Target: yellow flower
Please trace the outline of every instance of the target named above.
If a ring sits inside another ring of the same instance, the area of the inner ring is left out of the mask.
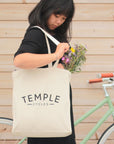
[[[73,47],[72,48],[71,46],[71,50],[74,54],[75,50]]]

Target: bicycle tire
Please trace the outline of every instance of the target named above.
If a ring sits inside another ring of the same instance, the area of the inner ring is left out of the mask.
[[[14,136],[11,131],[12,129],[13,119],[4,117],[0,117],[0,144],[27,144],[26,138],[23,138],[18,136]]]
[[[111,140],[113,136],[113,141],[114,139],[114,123],[108,127],[101,136],[97,144],[109,144],[109,141],[107,140]]]

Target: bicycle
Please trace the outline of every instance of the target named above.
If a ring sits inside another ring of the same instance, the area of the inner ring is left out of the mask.
[[[114,79],[110,77],[114,77],[114,74],[112,73],[104,73],[106,74],[102,74],[101,73],[100,78],[97,79],[89,80],[89,83],[101,82],[105,81],[109,83],[102,84],[104,92],[105,92],[105,99],[103,100],[98,104],[86,113],[80,118],[74,122],[74,126],[78,125],[80,123],[85,119],[88,117],[98,109],[105,105],[106,103],[109,107],[109,110],[107,112],[98,122],[94,127],[82,141],[80,144],[86,144],[87,142],[91,137],[104,122],[111,114],[112,116],[114,121],[114,107],[112,103],[111,99],[107,91],[107,88],[110,87],[114,87]],[[112,125],[107,128],[101,136],[100,139],[99,139],[97,144],[106,144],[106,143],[112,133],[112,137],[114,138],[114,123],[113,121]],[[8,126],[8,124],[10,128],[11,127],[13,123],[13,120],[8,118],[0,117],[0,124],[2,124],[3,126],[3,124]],[[26,144],[26,138],[16,138],[16,143],[14,144]],[[3,140],[4,139],[2,144],[6,144],[5,138],[3,136]],[[1,139],[1,135],[0,133],[0,137]],[[6,129],[6,128],[7,127],[3,128]],[[11,128],[10,129],[11,131]]]
[[[92,114],[97,110],[99,109],[106,104],[108,105],[109,109],[107,112],[98,122],[93,128],[81,142],[80,144],[86,144],[88,141],[102,124],[103,124],[105,120],[106,121],[109,116],[112,115],[113,119],[113,121],[112,125],[107,128],[101,136],[100,139],[99,139],[97,144],[106,144],[107,141],[110,137],[111,135],[114,139],[114,107],[110,97],[107,91],[107,88],[114,87],[114,81],[113,83],[114,79],[111,77],[114,77],[114,74],[112,73],[104,73],[99,75],[99,78],[90,80],[87,82],[92,83],[101,82],[105,81],[109,83],[103,83],[102,86],[105,93],[105,99],[103,100],[98,104],[91,109],[80,118],[74,122],[74,124],[75,126],[82,122],[84,120]]]
[[[2,143],[0,143],[1,144],[10,144],[11,141],[11,144],[26,144],[26,138],[23,138],[19,136],[16,136],[11,133],[13,121],[13,119],[4,117],[0,117],[0,139]],[[14,139],[13,140],[13,141],[10,140]],[[7,136],[6,134],[7,132]]]

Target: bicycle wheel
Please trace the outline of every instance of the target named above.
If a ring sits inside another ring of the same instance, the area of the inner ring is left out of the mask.
[[[13,120],[9,118],[1,117],[0,118],[0,144],[27,144],[27,143],[26,139],[18,136],[14,136],[11,131],[12,129]]]
[[[98,142],[98,144],[110,144],[114,143],[114,142],[111,141],[114,141],[114,124],[113,124],[107,128],[104,132],[100,138]]]

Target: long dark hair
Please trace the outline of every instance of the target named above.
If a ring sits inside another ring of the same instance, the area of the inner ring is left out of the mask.
[[[40,0],[40,1],[36,6],[31,12],[29,15],[28,19],[29,19],[30,26],[34,26],[37,25],[41,27],[47,31],[50,32],[50,30],[49,30],[47,25],[47,21],[51,14],[62,14],[66,16],[67,18],[64,23],[53,31],[56,36],[57,36],[60,41],[68,41],[71,36],[71,24],[70,26],[74,13],[74,7],[73,0]]]

